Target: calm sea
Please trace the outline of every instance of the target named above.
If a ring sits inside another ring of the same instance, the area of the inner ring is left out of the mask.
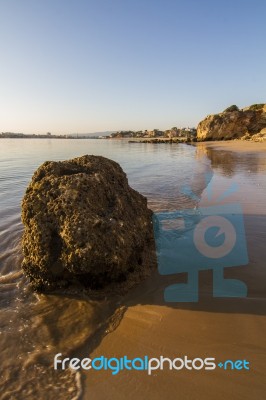
[[[3,139],[0,142],[0,337],[1,399],[76,399],[82,397],[82,380],[79,374],[68,371],[53,371],[53,358],[56,353],[70,354],[100,332],[104,321],[113,311],[109,302],[91,300],[85,297],[57,295],[37,295],[29,290],[27,279],[23,275],[20,268],[22,259],[20,243],[23,227],[20,220],[21,202],[26,188],[36,168],[46,160],[64,160],[88,154],[101,155],[117,161],[127,174],[130,185],[148,198],[148,206],[154,211],[184,209],[198,206],[196,199],[182,193],[182,186],[190,186],[200,199],[203,194],[209,180],[218,180],[219,185],[225,189],[227,184],[237,173],[243,185],[253,185],[264,194],[265,190],[265,159],[258,159],[257,155],[250,155],[248,161],[231,154],[221,157],[221,153],[183,144],[147,144],[137,143],[131,144],[126,140],[103,140]],[[258,179],[258,168],[264,173]],[[206,184],[206,173],[209,178]]]

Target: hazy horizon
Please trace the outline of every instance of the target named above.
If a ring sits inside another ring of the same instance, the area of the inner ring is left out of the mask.
[[[37,0],[16,0],[0,1],[0,45],[2,60],[0,67],[1,90],[0,103],[0,132],[21,132],[29,134],[44,134],[49,131],[53,134],[89,133],[125,130],[168,129],[173,126],[184,127],[195,127],[206,115],[222,111],[234,103],[241,108],[252,104],[265,102],[266,84],[265,24],[266,2],[262,0],[203,1],[151,0],[130,2],[121,0],[77,1],[48,0],[44,2]]]

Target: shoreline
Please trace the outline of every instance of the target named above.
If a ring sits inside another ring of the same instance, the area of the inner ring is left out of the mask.
[[[208,148],[219,150],[231,151],[239,153],[250,152],[266,152],[266,141],[262,142],[251,141],[237,140],[230,140],[226,141],[209,141],[192,143],[197,147],[204,145],[207,149]]]
[[[203,145],[210,148],[219,148],[223,150],[229,149],[233,151],[239,152],[250,151],[266,151],[266,141],[244,140],[239,139],[229,140],[223,140],[217,141],[219,140],[198,141],[185,138],[181,137],[175,137],[171,138],[167,137],[166,138],[162,137],[148,137],[146,138],[137,138],[128,140],[128,143],[145,143],[158,144],[165,143],[170,144],[174,143],[186,144],[190,145],[197,146]],[[127,140],[124,138],[114,138],[110,140]]]
[[[7,327],[13,318],[12,329],[2,344],[6,351],[3,364],[4,369],[12,368],[14,372],[11,377],[5,376],[3,391],[15,393],[20,383],[26,385],[33,380],[45,388],[48,395],[63,381],[59,398],[69,395],[64,391],[80,389],[80,382],[84,392],[79,398],[106,399],[106,392],[112,398],[147,398],[160,399],[164,397],[171,399],[180,393],[180,398],[195,399],[195,393],[200,394],[196,399],[203,400],[208,395],[221,400],[235,394],[235,398],[249,400],[249,386],[256,387],[256,396],[260,399],[265,388],[262,374],[264,351],[262,345],[265,335],[265,269],[262,261],[265,256],[266,221],[265,210],[266,167],[265,156],[260,143],[238,148],[239,142],[203,142],[190,146],[161,146],[138,145],[133,148],[123,139],[123,147],[118,143],[119,152],[127,148],[135,163],[136,155],[145,153],[145,161],[131,178],[133,183],[140,173],[145,173],[141,192],[148,184],[147,176],[158,184],[157,174],[168,172],[161,187],[156,188],[157,197],[149,207],[156,212],[158,202],[168,198],[165,193],[171,194],[165,210],[177,209],[181,204],[184,208],[193,208],[196,203],[187,200],[185,196],[179,197],[180,184],[187,180],[201,200],[200,206],[209,206],[205,178],[210,172],[214,195],[219,197],[231,184],[231,179],[240,178],[240,188],[234,199],[240,198],[243,205],[251,265],[225,269],[225,277],[244,281],[248,284],[249,297],[245,299],[212,299],[212,271],[200,271],[200,298],[198,303],[164,303],[163,292],[168,285],[186,282],[186,273],[164,276],[159,275],[156,269],[152,275],[123,294],[120,286],[116,297],[112,300],[113,288],[107,294],[103,291],[101,299],[91,293],[60,293],[63,295],[36,295],[28,291],[24,299],[25,277],[21,277],[19,257],[20,216],[18,208],[16,218],[6,219],[4,228],[13,227],[4,237],[3,246],[8,250],[8,238],[17,240],[16,251],[7,252],[3,259],[5,284],[3,298],[16,296],[19,300],[19,314],[8,304],[6,313],[2,314],[2,321]],[[139,356],[181,358],[186,355],[191,359],[198,357],[215,357],[219,360],[247,358],[251,363],[253,371],[210,371],[155,371],[150,377],[143,371],[123,371],[114,377],[110,371],[82,371],[74,375],[68,371],[55,372],[51,369],[49,377],[45,372],[52,362],[54,355],[60,351],[66,356],[93,357],[97,356],[134,358]],[[11,158],[23,170],[24,157],[18,163],[17,159],[22,152],[19,145]],[[10,196],[7,191],[7,200],[3,200],[3,210],[9,210]],[[25,147],[25,155],[35,151],[33,145],[29,150]],[[31,171],[25,169],[24,184]],[[18,337],[30,337],[29,341],[18,341]],[[94,140],[94,150],[102,151]],[[133,276],[128,286],[136,284]],[[25,317],[30,324],[21,325]],[[13,193],[13,180],[10,180],[10,189]],[[27,366],[20,372],[23,360]],[[83,151],[83,144],[74,150]],[[146,176],[146,164],[150,169]],[[151,163],[156,156],[156,164]],[[164,158],[159,164],[159,156]]]
[[[122,303],[125,308],[121,319],[116,329],[102,338],[98,346],[90,354],[91,358],[103,356],[120,358],[126,355],[130,358],[147,356],[152,357],[162,356],[171,358],[187,356],[192,358],[199,357],[213,357],[217,360],[246,358],[252,364],[252,371],[231,374],[217,369],[211,372],[204,371],[155,371],[150,377],[142,371],[122,371],[114,377],[110,371],[92,371],[84,377],[84,397],[91,396],[100,400],[105,398],[107,392],[114,398],[121,400],[125,398],[152,398],[158,400],[163,397],[172,398],[179,392],[180,398],[195,398],[195,392],[199,400],[209,397],[214,397],[218,400],[231,397],[249,400],[251,386],[256,397],[262,398],[266,388],[263,377],[265,351],[262,345],[265,339],[265,315],[266,297],[264,283],[266,276],[263,260],[266,214],[262,206],[257,214],[256,193],[249,191],[250,207],[244,209],[244,214],[250,259],[250,265],[235,267],[225,270],[225,278],[239,279],[245,282],[249,289],[247,298],[232,299],[212,298],[212,271],[201,271],[199,275],[200,298],[198,303],[165,303],[163,299],[164,288],[170,284],[186,282],[186,273],[171,276],[160,276],[157,271],[125,296]],[[213,150],[214,154],[234,154],[241,160],[249,154],[266,154],[266,143],[260,143],[237,141],[221,142],[202,142],[193,144],[199,153]],[[203,193],[200,206],[205,206],[207,193]],[[213,166],[214,178],[219,175]],[[228,181],[231,176],[223,178]]]

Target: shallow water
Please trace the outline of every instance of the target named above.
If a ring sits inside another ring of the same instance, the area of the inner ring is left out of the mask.
[[[265,397],[266,384],[265,380],[266,290],[265,284],[266,196],[266,156],[257,145],[256,150],[250,151],[248,143],[244,147],[248,150],[240,153],[229,150],[240,144],[236,142],[223,144],[227,151],[221,151],[221,143],[214,150],[207,144],[198,144],[194,155],[198,160],[207,156],[211,163],[213,175],[206,189],[201,193],[199,206],[222,206],[236,203],[243,208],[245,230],[249,260],[248,264],[232,267],[228,264],[223,267],[225,281],[229,279],[236,279],[246,284],[248,290],[247,297],[239,298],[235,294],[230,298],[213,298],[214,285],[213,280],[215,265],[207,271],[199,271],[199,302],[164,302],[163,292],[170,285],[187,283],[187,275],[183,273],[162,276],[155,273],[129,293],[124,303],[128,307],[119,326],[111,335],[107,335],[93,352],[91,357],[122,357],[126,355],[131,359],[138,357],[166,357],[172,359],[186,355],[190,357],[213,357],[217,360],[240,360],[244,358],[250,362],[250,371],[222,371],[218,368],[211,372],[182,370],[170,371],[164,366],[163,370],[156,369],[150,376],[143,371],[129,371],[125,369],[113,376],[110,371],[85,371],[84,399],[105,399],[107,392],[109,397],[119,400],[128,399],[207,399],[238,399],[249,400],[253,398],[261,399]],[[196,257],[191,256],[190,260],[198,267]],[[180,247],[175,249],[177,256],[181,254]],[[234,191],[228,189],[233,185]],[[82,355],[87,355],[84,349]]]
[[[196,161],[194,147],[183,145],[171,145],[131,144],[123,140],[94,140],[8,139],[0,141],[0,255],[0,342],[1,352],[0,361],[3,399],[18,399],[25,398],[54,399],[55,393],[58,399],[72,399],[81,395],[80,376],[69,371],[60,372],[52,369],[53,358],[56,353],[70,354],[84,344],[97,339],[97,333],[103,334],[108,320],[114,310],[114,302],[92,300],[83,295],[77,296],[36,295],[29,290],[27,281],[20,269],[22,258],[20,243],[23,227],[20,220],[20,206],[23,195],[33,173],[40,164],[47,160],[63,160],[88,154],[101,155],[118,161],[127,174],[130,185],[148,198],[149,207],[154,210],[167,210],[194,206],[195,201],[181,193],[182,184],[191,185],[199,195],[204,188],[204,182],[201,178],[205,171],[209,169],[210,162],[206,156]]]
[[[219,151],[208,149],[203,145],[196,147],[179,144],[156,144],[129,143],[125,140],[103,140],[1,139],[0,144],[0,282],[0,361],[3,399],[55,399],[69,399],[82,398],[81,376],[68,371],[53,371],[53,356],[59,352],[69,355],[91,342],[91,349],[98,344],[101,337],[108,329],[108,319],[113,313],[117,304],[110,300],[92,300],[84,295],[77,296],[55,295],[36,295],[29,290],[27,280],[20,271],[22,257],[20,243],[23,227],[20,221],[20,205],[22,197],[34,171],[43,162],[49,160],[63,160],[88,154],[100,155],[108,157],[120,163],[127,175],[131,186],[147,197],[149,207],[155,211],[195,208],[201,200],[208,202],[206,187],[214,186],[216,195],[226,190],[235,179],[239,186],[238,193],[234,195],[241,202],[246,212],[254,208],[251,197],[244,194],[248,191],[256,190],[256,209],[258,215],[265,208],[266,170],[265,156],[254,153],[241,157],[234,153],[223,154]],[[183,193],[183,186],[190,186],[195,196]]]

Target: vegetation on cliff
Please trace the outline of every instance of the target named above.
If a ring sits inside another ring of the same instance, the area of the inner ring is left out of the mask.
[[[266,125],[266,104],[255,104],[240,110],[236,105],[232,105],[222,112],[217,114],[209,115],[197,125],[197,141],[212,140],[225,140],[245,138],[246,139],[255,139],[260,141],[266,139],[264,132]]]

